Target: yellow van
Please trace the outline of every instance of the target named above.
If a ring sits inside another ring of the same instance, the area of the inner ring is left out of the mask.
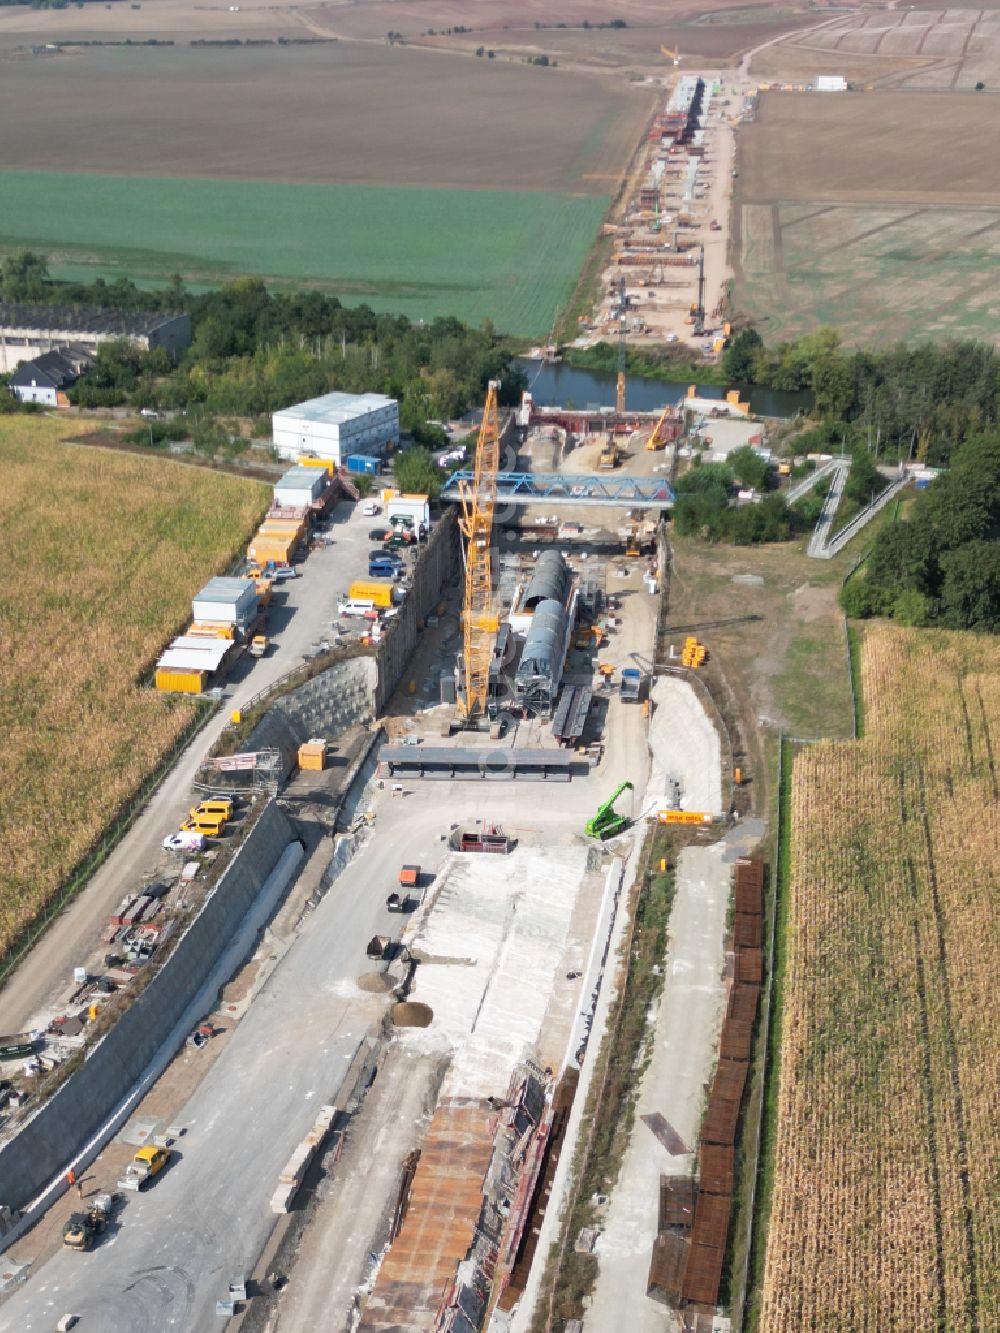
[[[196,832],[208,837],[220,837],[224,831],[227,822],[224,817],[213,815],[205,815],[186,819],[180,824],[180,833]]]
[[[220,817],[226,821],[232,818],[234,808],[233,801],[227,798],[207,799],[202,801],[189,812],[191,818],[196,820],[205,817]]]

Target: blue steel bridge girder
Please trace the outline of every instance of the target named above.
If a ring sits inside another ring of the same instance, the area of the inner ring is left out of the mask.
[[[540,505],[644,507],[671,507],[675,497],[673,489],[663,478],[620,475],[502,472],[497,474],[497,504]],[[461,469],[450,476],[442,492],[442,499],[459,500],[459,482],[471,482],[473,473]]]

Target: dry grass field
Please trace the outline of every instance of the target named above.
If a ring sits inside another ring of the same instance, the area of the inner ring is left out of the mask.
[[[830,96],[767,93],[761,96],[758,119],[738,136],[738,180],[734,203],[733,245],[737,307],[752,316],[771,339],[793,337],[823,322],[839,327],[847,343],[862,344],[886,338],[974,336],[996,341],[1000,327],[1000,298],[994,276],[1000,263],[1000,121],[982,115],[994,102],[966,94],[883,93]]]
[[[1000,829],[1000,793],[996,763],[1000,731],[1000,645],[989,637],[875,627],[867,631],[861,653],[866,735],[860,742],[826,742],[799,753],[793,768],[791,869],[774,1182],[759,1327],[771,1333],[813,1333],[834,1328],[863,1333],[996,1329],[1000,1320],[997,1123],[996,960],[1000,939],[995,908]]]
[[[935,90],[972,89],[979,81],[995,91],[1000,85],[1000,10],[977,6],[964,9],[916,8],[909,5],[889,11],[883,9],[845,14],[820,30],[798,38],[794,33],[755,58],[750,71],[757,77],[805,78],[820,73],[840,73],[859,84]]]
[[[98,449],[76,449],[61,442],[80,425],[19,416],[0,420],[0,462],[5,480],[0,501],[0,542],[6,574],[2,594],[0,672],[0,791],[0,838],[4,851],[0,882],[0,952],[31,920],[193,718],[193,703],[139,687],[136,680],[190,611],[190,598],[208,577],[228,567],[266,505],[266,486],[177,464]]]

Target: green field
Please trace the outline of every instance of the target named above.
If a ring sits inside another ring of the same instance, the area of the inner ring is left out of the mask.
[[[161,280],[177,272],[194,284],[213,283],[252,273],[277,283],[314,284],[345,299],[421,319],[449,313],[475,325],[490,317],[501,331],[538,336],[549,330],[556,307],[566,300],[606,209],[607,199],[544,192],[390,188],[99,176],[56,173],[0,172],[0,254],[27,246],[48,253],[53,277],[128,276],[138,281]]]

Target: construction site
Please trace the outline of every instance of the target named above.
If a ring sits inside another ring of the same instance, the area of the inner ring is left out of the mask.
[[[345,552],[363,563],[362,507],[336,465],[306,458],[282,479],[242,577],[212,580],[192,601],[192,628],[168,649],[154,675],[158,689],[228,693],[235,702],[210,744],[195,741],[185,780],[168,783],[93,887],[100,938],[51,936],[57,975],[9,1018],[21,1031],[2,1045],[8,1086],[0,1149],[4,1261],[0,1330],[51,1327],[51,1310],[109,1329],[160,1328],[168,1311],[186,1327],[317,1328],[505,1329],[527,1327],[577,1141],[588,1082],[615,998],[619,960],[652,830],[673,831],[679,897],[708,895],[715,915],[677,943],[706,975],[699,1022],[689,1036],[687,1101],[665,1090],[656,1112],[689,1156],[671,1175],[697,1181],[694,1084],[709,1079],[728,1001],[722,970],[732,858],[759,838],[746,760],[701,678],[711,647],[692,634],[664,643],[662,617],[667,515],[682,442],[695,416],[684,406],[647,414],[534,408],[503,414],[490,384],[471,467],[452,475],[440,513],[386,489],[398,540],[368,553],[369,579],[343,590]],[[656,1183],[660,1140],[638,1121],[629,1152],[644,1163],[638,1231],[607,1218],[608,1257],[593,1299],[663,1314],[663,1303],[711,1312],[718,1294],[704,1268],[702,1224],[671,1240]],[[316,626],[313,646],[283,679],[269,667],[299,618]],[[67,1219],[69,1174],[111,1202]],[[267,673],[253,697],[233,662]],[[164,1278],[144,1276],[150,1249],[162,1256]],[[335,609],[332,630],[309,618]],[[208,1242],[191,1254],[191,1226]]]
[[[685,343],[700,350],[707,360],[718,358],[729,336],[727,286],[731,273],[727,257],[730,197],[735,173],[735,129],[755,118],[757,88],[734,73],[724,83],[718,74],[684,74],[674,79],[661,109],[655,114],[625,191],[619,213],[604,229],[612,238],[611,260],[603,273],[603,297],[592,316],[581,318],[580,346],[602,338],[621,318],[626,321],[629,337],[639,344]],[[664,48],[663,55],[677,63],[679,54]]]

